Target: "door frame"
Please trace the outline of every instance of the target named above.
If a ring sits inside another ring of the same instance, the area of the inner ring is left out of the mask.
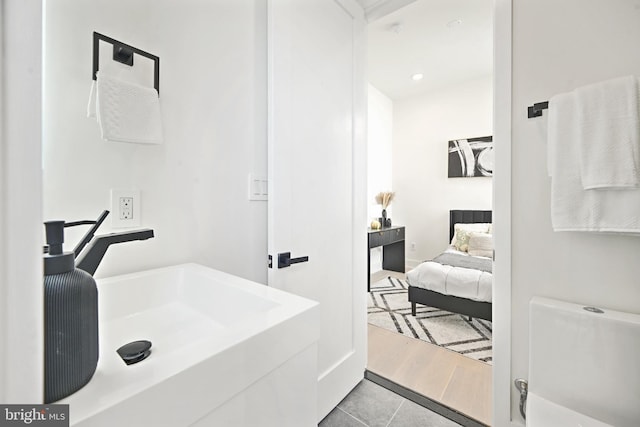
[[[492,374],[493,392],[492,401],[493,425],[497,427],[522,426],[522,421],[512,419],[512,410],[516,414],[519,396],[513,393],[511,383],[511,200],[511,131],[512,109],[512,16],[513,0],[493,0],[493,44],[494,48],[493,97],[493,122],[495,161],[496,165],[492,181],[492,200],[494,224],[494,241],[495,257],[493,277],[493,302],[492,306],[493,328],[493,370]],[[367,10],[367,16],[369,23],[411,3],[416,0],[386,0],[376,4]]]
[[[0,132],[0,185],[2,197],[0,203],[0,403],[41,403],[43,399],[44,371],[42,248],[43,227],[42,222],[41,108],[42,104],[42,0],[0,0],[0,7]]]
[[[495,256],[493,278],[493,364],[493,425],[498,427],[507,426],[522,426],[521,421],[512,421],[512,407],[517,407],[517,402],[511,403],[518,396],[512,395],[511,380],[511,263],[511,136],[512,104],[512,10],[513,0],[494,0],[494,92],[493,107],[495,166],[493,180],[494,240]]]

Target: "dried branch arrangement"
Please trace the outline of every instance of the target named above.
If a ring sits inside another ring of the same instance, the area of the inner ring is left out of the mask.
[[[394,192],[379,192],[375,197],[375,199],[378,204],[382,205],[383,209],[386,209],[389,205],[393,199],[395,194]]]

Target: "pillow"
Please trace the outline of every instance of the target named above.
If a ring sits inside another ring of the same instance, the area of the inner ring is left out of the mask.
[[[467,251],[466,246],[468,245],[469,237],[469,233],[474,232],[484,233],[488,233],[490,223],[455,223],[454,226],[454,235],[452,239],[451,244],[458,250],[466,252]]]
[[[452,244],[455,248],[460,251],[467,252],[471,233],[474,232],[464,229],[459,229],[455,231],[454,239]]]
[[[491,234],[471,232],[469,237],[468,246],[468,251],[469,255],[475,256],[493,258],[493,238]]]

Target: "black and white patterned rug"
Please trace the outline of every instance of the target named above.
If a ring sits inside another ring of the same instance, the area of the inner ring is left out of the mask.
[[[468,317],[431,307],[418,304],[416,316],[411,316],[411,305],[408,299],[408,287],[406,280],[389,277],[372,284],[369,294],[368,311],[368,323],[412,338],[416,338],[457,352],[465,356],[491,364],[492,358],[492,324],[488,321],[474,318],[469,322]]]

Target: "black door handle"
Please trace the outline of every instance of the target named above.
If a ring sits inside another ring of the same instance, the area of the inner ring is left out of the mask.
[[[292,264],[300,263],[304,262],[308,262],[309,258],[308,256],[301,257],[295,258],[291,258],[291,253],[289,252],[285,252],[287,253],[282,253],[278,254],[278,268],[283,268],[288,267]]]

